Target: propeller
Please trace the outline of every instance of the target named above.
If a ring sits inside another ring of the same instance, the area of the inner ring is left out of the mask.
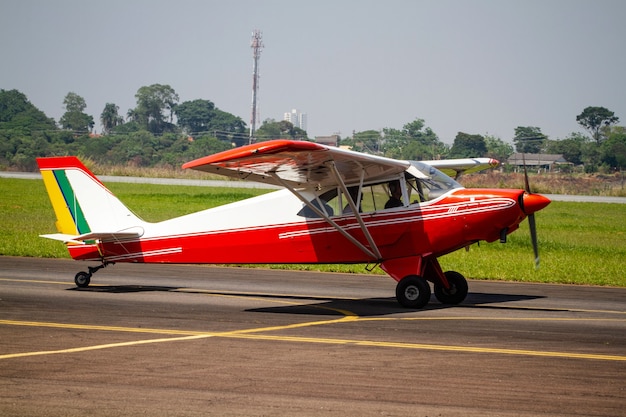
[[[524,153],[522,154],[524,170],[524,176],[525,194],[523,198],[523,210],[527,215],[529,223],[529,227],[531,236],[531,241],[535,258],[535,269],[539,268],[540,260],[538,249],[537,235],[535,217],[534,213],[548,205],[551,201],[547,198],[538,194],[532,194],[530,187]]]

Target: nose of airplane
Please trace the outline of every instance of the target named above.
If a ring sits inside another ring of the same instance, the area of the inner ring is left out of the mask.
[[[539,194],[525,193],[523,197],[523,211],[528,215],[532,214],[544,208],[551,203],[550,199],[544,196]]]

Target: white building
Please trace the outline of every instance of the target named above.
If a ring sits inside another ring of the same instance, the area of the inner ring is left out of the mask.
[[[284,120],[291,122],[294,126],[299,128],[305,131],[307,130],[307,113],[301,113],[296,109],[292,109],[291,112],[284,113],[283,121]]]

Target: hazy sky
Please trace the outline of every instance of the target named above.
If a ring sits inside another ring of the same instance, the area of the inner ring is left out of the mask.
[[[265,46],[260,59],[259,119],[280,119],[294,107],[307,114],[309,137],[339,133],[343,138],[358,130],[398,128],[420,117],[445,142],[451,144],[457,132],[494,135],[510,142],[516,126],[537,126],[552,139],[562,138],[581,129],[574,118],[587,106],[603,106],[613,111],[626,125],[626,0],[377,0],[286,0],[167,0],[0,0],[0,88],[23,91],[33,104],[58,121],[64,112],[63,98],[72,91],[86,99],[87,111],[97,122],[106,103],[116,103],[123,115],[137,104],[134,95],[140,87],[157,83],[171,85],[183,100],[207,99],[250,124],[252,85],[251,31],[261,29]]]

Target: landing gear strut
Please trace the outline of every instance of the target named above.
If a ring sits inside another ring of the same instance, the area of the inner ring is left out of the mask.
[[[85,288],[89,286],[90,282],[91,276],[100,269],[113,264],[115,262],[103,261],[101,265],[94,267],[89,266],[88,269],[89,272],[81,271],[76,274],[74,280],[77,287],[81,288]]]

